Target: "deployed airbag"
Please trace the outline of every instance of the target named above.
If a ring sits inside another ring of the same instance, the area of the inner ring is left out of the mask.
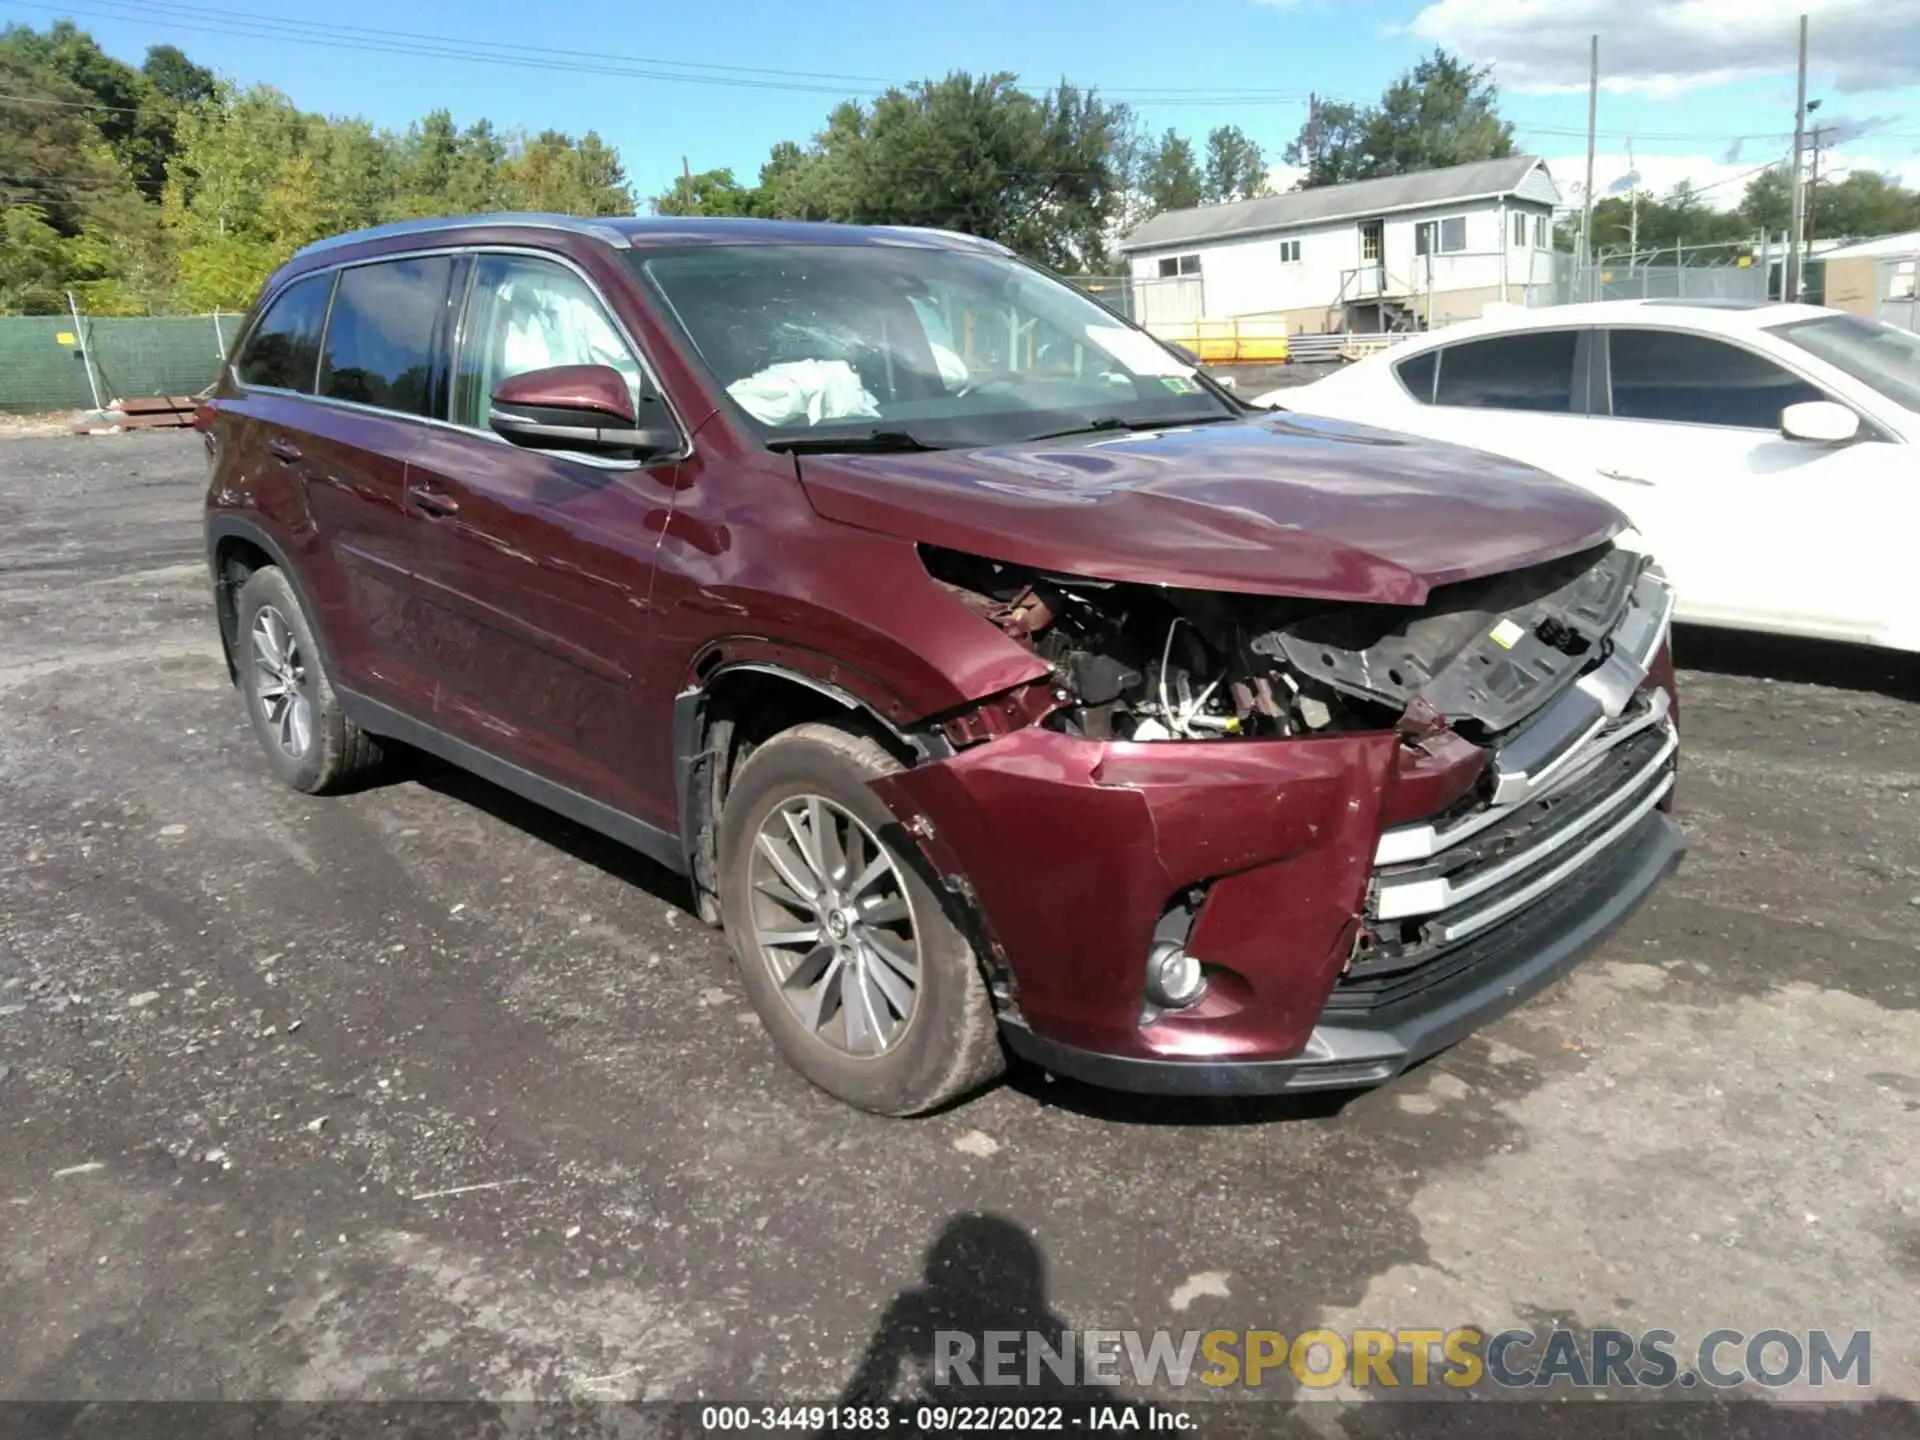
[[[878,403],[846,361],[809,360],[777,363],[727,386],[729,394],[754,418],[766,424],[779,426],[858,418],[878,418]]]

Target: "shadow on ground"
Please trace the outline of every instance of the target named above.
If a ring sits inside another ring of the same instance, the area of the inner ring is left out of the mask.
[[[1911,653],[1889,649],[1759,633],[1684,625],[1675,628],[1673,645],[1676,665],[1686,669],[1877,693],[1898,699],[1920,700],[1920,664]]]

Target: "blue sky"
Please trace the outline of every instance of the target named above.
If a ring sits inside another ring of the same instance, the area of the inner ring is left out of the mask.
[[[284,0],[81,0],[71,5],[0,0],[0,19],[42,26],[62,14],[91,31],[109,51],[137,61],[148,44],[167,41],[237,82],[273,82],[306,108],[365,117],[396,130],[428,109],[446,106],[462,124],[484,115],[502,126],[598,131],[619,148],[640,196],[665,187],[686,155],[695,171],[728,165],[749,182],[774,141],[809,137],[837,98],[953,69],[1014,71],[1032,86],[1067,78],[1134,104],[1150,124],[1200,135],[1213,124],[1238,123],[1275,162],[1306,116],[1306,92],[1366,101],[1435,42],[1494,64],[1523,149],[1548,156],[1564,190],[1582,178],[1587,35],[1600,32],[1603,76],[1597,191],[1633,167],[1657,190],[1684,176],[1731,203],[1743,173],[1785,153],[1791,128],[1796,15],[1812,12],[1811,92],[1847,131],[1831,164],[1890,170],[1920,183],[1920,0],[1100,0],[730,0],[702,7],[599,0],[449,0],[413,7],[359,0],[300,6]],[[446,55],[446,37],[543,61],[546,69]]]

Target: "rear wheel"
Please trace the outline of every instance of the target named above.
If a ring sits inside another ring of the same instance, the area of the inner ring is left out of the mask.
[[[252,572],[238,594],[235,665],[256,734],[276,775],[294,788],[309,793],[326,793],[363,777],[377,766],[382,755],[375,741],[345,716],[323,666],[309,621],[292,588],[279,568],[268,566]]]
[[[806,724],[784,732],[757,748],[741,768],[725,802],[720,835],[720,883],[724,925],[747,991],[770,1035],[795,1068],[821,1089],[862,1109],[895,1116],[917,1113],[950,1101],[996,1076],[1004,1066],[986,987],[971,946],[916,867],[892,815],[868,787],[868,781],[901,768],[875,741],[827,724]]]

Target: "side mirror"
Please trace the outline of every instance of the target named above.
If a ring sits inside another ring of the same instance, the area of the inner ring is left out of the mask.
[[[1783,437],[1791,440],[1830,445],[1844,444],[1857,438],[1860,426],[1859,417],[1848,407],[1832,401],[1809,401],[1786,406],[1781,413],[1780,431]]]
[[[531,448],[567,450],[606,455],[641,456],[666,453],[677,447],[680,437],[671,430],[640,427],[627,379],[611,366],[588,364],[547,367],[522,373],[501,382],[492,392],[491,427],[510,442]]]
[[[1180,343],[1168,341],[1161,341],[1164,347],[1180,358],[1183,362],[1197,369],[1202,367],[1202,359],[1194,350]]]

